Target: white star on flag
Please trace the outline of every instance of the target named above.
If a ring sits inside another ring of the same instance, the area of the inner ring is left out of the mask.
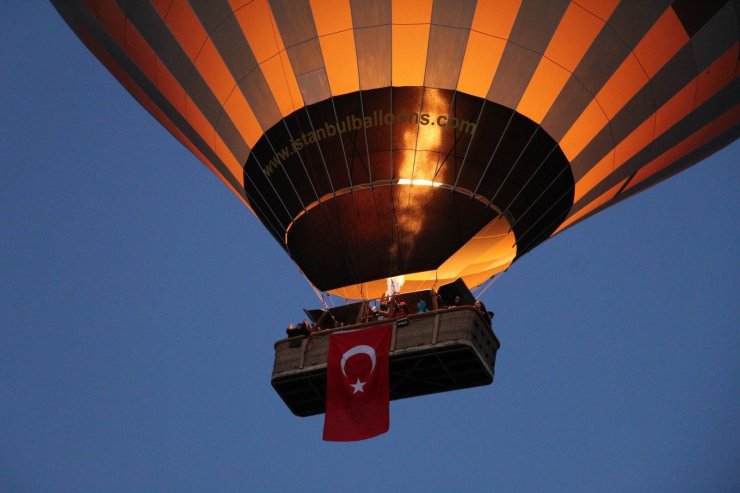
[[[358,392],[364,392],[364,388],[363,388],[366,383],[367,382],[363,382],[358,378],[356,383],[354,384],[350,384],[351,388],[352,386],[354,390],[353,395]]]

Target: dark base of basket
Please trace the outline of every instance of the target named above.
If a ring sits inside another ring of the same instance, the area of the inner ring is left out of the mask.
[[[426,346],[392,354],[389,361],[390,379],[390,399],[393,400],[492,384],[493,376],[475,349],[469,344],[456,344]],[[303,417],[325,413],[326,367],[318,369],[272,379],[272,385],[288,407],[295,415]]]

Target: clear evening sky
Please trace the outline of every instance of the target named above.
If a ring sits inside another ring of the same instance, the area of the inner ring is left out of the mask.
[[[740,265],[738,257],[740,202],[740,145],[736,143],[680,175],[559,235],[520,260],[482,296],[496,314],[495,329],[502,342],[493,386],[391,402],[391,432],[368,441],[347,444],[321,442],[323,416],[294,418],[270,386],[273,344],[288,323],[302,318],[301,307],[318,307],[318,300],[287,256],[227,188],[150,117],[83,46],[49,3],[27,2],[2,8],[0,36],[2,40],[0,198],[0,492],[256,491],[401,491],[604,492],[609,491],[740,492]]]

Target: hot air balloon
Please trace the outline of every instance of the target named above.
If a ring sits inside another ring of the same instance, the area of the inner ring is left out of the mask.
[[[76,34],[122,84],[166,129],[196,155],[256,216],[317,290],[350,299],[376,299],[386,291],[389,278],[402,279],[406,293],[434,289],[458,280],[475,287],[503,271],[535,247],[577,223],[697,163],[737,138],[740,127],[738,96],[738,6],[731,0],[654,0],[171,0],[165,1],[53,0],[54,5]]]

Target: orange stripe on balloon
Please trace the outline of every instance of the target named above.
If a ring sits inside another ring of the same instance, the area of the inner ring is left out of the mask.
[[[537,123],[541,123],[547,113],[555,100],[570,77],[571,73],[555,63],[546,58],[542,58],[529,83],[517,107],[517,111]]]
[[[461,92],[486,99],[506,45],[505,40],[471,30],[469,36],[458,82],[457,90]]]
[[[186,92],[171,72],[167,68],[161,60],[157,59],[156,68],[157,75],[155,85],[163,95],[177,110],[184,118],[187,114],[186,103]]]
[[[112,38],[126,53],[129,58],[149,79],[184,118],[187,113],[186,102],[186,93],[179,83],[140,34],[128,21],[124,13],[114,1],[106,0],[104,8],[99,8],[94,11],[96,18]],[[213,147],[212,137],[213,131],[201,136],[208,145]],[[128,50],[128,46],[137,46],[130,53]],[[154,65],[152,70],[150,59],[154,59]]]
[[[310,4],[315,25],[318,36],[323,36],[353,29],[351,11],[349,0],[310,0]]]
[[[102,3],[106,6],[90,7],[91,11],[101,25],[135,65],[152,81],[156,81],[156,55],[143,38],[128,20],[125,14],[113,0],[107,0]],[[88,5],[94,2],[88,1]]]
[[[92,14],[105,29],[112,38],[116,40],[121,47],[125,47],[125,26],[127,22],[126,15],[118,7],[115,0],[84,0],[84,3]]]
[[[175,0],[150,0],[150,2],[154,7],[161,15],[163,17],[169,9],[171,7],[175,4]]]
[[[467,45],[456,90],[486,99],[500,62],[506,44],[521,6],[521,0],[488,0],[478,2],[474,13]]]
[[[424,81],[430,29],[430,23],[413,25],[392,25],[392,86],[424,86]]]
[[[606,192],[571,216],[558,227],[558,229],[550,236],[554,236],[570,226],[577,221],[596,209],[613,199],[624,184],[627,179],[624,179]]]
[[[592,168],[576,183],[574,203],[581,199],[587,193],[611,173],[623,165],[632,157],[656,139],[690,114],[693,110],[734,80],[734,68],[736,61],[738,44],[736,43],[699,75],[685,86],[618,144],[615,149]],[[703,85],[704,91],[696,90]]]
[[[595,99],[597,100],[609,119],[613,118],[635,94],[637,94],[649,81],[648,77],[634,54],[630,53],[617,70],[612,74],[610,78],[597,94]],[[596,128],[594,135],[602,128]]]
[[[605,24],[604,21],[575,3],[571,3],[566,11],[545,52],[544,56],[570,72],[574,71],[593,42]]]
[[[196,14],[187,2],[177,2],[166,13],[163,19],[172,34],[183,49],[223,108],[249,146],[253,148],[263,133],[262,129],[250,106],[239,89],[235,80]]]
[[[421,0],[414,2],[402,0],[394,0],[392,4],[392,82],[392,86],[423,86],[427,58],[432,10],[432,0]]]
[[[633,54],[629,54],[623,63],[612,76],[596,97],[586,108],[560,142],[561,146],[568,159],[572,161],[595,136],[607,125],[609,120],[615,115],[634,94],[647,83],[648,79]]]
[[[628,136],[615,146],[614,169],[618,169],[631,158],[650,144],[654,140],[655,119],[654,115],[647,119],[630,133]]]
[[[331,93],[335,96],[358,91],[360,87],[354,36],[352,29],[352,20],[349,0],[311,0],[312,15],[315,23]]]
[[[228,98],[232,91],[239,91],[237,84],[230,71],[224,62],[216,47],[210,39],[206,39],[197,57],[193,62],[199,72],[203,75],[211,90],[221,104]]]
[[[587,172],[576,184],[573,202],[576,203],[586,195],[593,188],[616,170],[630,158],[649,144],[653,140],[654,124],[655,115],[647,119],[640,125],[629,135],[624,139],[596,165]]]
[[[738,42],[736,42],[727,51],[701,73],[698,79],[698,85],[696,99],[696,106],[700,105],[711,97],[736,78],[736,72],[740,67],[738,64]]]
[[[538,123],[542,121],[577,66],[605,24],[605,22],[575,3],[571,3],[563,17],[548,46],[543,57],[533,75],[517,109],[521,113]]]
[[[634,49],[635,55],[643,68],[652,79],[660,69],[689,41],[689,37],[673,8],[668,8]]]
[[[482,0],[478,1],[471,26],[471,30],[499,38],[504,40],[508,39],[521,6],[521,0]]]
[[[431,21],[432,8],[433,0],[417,0],[413,1],[403,0],[392,0],[392,22],[394,25],[403,24],[429,24]]]
[[[224,143],[209,121],[190,97],[186,94],[185,104],[186,108],[186,112],[185,116],[188,122],[204,139],[212,148],[232,174],[236,176],[243,171],[242,164],[237,160],[232,151]],[[210,135],[210,139],[205,137]],[[243,181],[241,180],[243,186]]]
[[[621,0],[577,0],[577,2],[581,7],[603,20],[607,21]]]
[[[599,123],[592,118],[578,119],[563,140],[569,148],[567,154],[571,160],[579,154],[594,136],[598,134],[607,123],[607,120],[613,118],[627,103],[636,94],[648,83],[649,77],[658,72],[688,41],[688,37],[680,24],[672,8],[668,8],[618,68],[598,93],[595,98],[607,118]],[[594,111],[591,104],[586,111]]]
[[[592,100],[560,142],[560,146],[569,161],[572,161],[580,152],[608,122],[608,119],[596,100]]]
[[[740,119],[740,105],[739,103],[725,113],[665,152],[637,172],[627,188],[627,190],[631,189],[652,176],[673,164],[687,155],[701,147],[711,140],[716,138],[735,127]]]
[[[243,6],[243,2],[229,1],[235,11],[235,16],[254,55],[259,64],[266,81],[281,112],[282,116],[286,116],[301,108],[304,104],[298,84],[270,7],[267,0],[255,0]]]
[[[610,174],[614,168],[614,161],[615,151],[611,150],[581,178],[576,182],[573,202],[576,203],[582,198],[594,187]]]
[[[237,2],[230,0],[229,2],[232,7],[234,14],[257,61],[260,64],[285,49],[280,38],[277,28],[273,20],[270,8],[267,0],[255,0],[243,6],[237,5],[244,2]]]
[[[175,1],[169,6],[162,3],[153,5],[161,18],[178,41],[178,43],[191,61],[197,57],[203,43],[209,36],[187,1]]]
[[[359,90],[360,86],[354,35],[351,29],[346,31],[320,37],[319,41],[332,96],[351,93]]]
[[[287,54],[284,50],[277,55],[262,63],[260,67],[277,103],[283,117],[287,116],[303,106],[303,100]]]
[[[204,164],[253,212],[251,207],[239,191],[222,174],[215,166],[182,132],[162,110],[152,101],[148,95],[120,66],[105,49],[101,47],[96,39],[90,35],[82,26],[77,26],[79,37],[90,50],[106,67],[114,76],[141,105],[154,116],[156,120]],[[240,167],[239,172],[232,177],[243,187],[243,173]]]
[[[186,113],[185,100],[185,92],[175,78],[140,34],[129,22],[125,14],[118,6],[115,0],[83,0],[91,12],[113,40],[125,51],[128,58],[142,71],[164,96],[177,110],[183,117]],[[172,4],[172,0],[159,0],[152,3],[158,12],[166,12]]]
[[[131,55],[131,61],[148,76],[150,80],[170,103],[176,108],[209,147],[215,152],[237,181],[243,185],[243,170],[231,151],[222,148],[218,150],[216,132],[199,109],[191,101],[184,90],[132,24],[128,24],[123,30],[118,27],[108,32],[119,46],[126,47],[127,43],[133,43],[137,48]],[[109,4],[105,10],[106,15],[98,19],[106,30],[109,22],[119,24],[121,16],[126,17],[114,2]],[[156,80],[153,74],[146,74],[145,69],[155,70],[151,67],[156,67]],[[148,62],[153,58],[154,65]]]
[[[659,108],[656,114],[655,139],[661,135],[691,112],[694,109],[698,83],[698,79],[693,79]]]

